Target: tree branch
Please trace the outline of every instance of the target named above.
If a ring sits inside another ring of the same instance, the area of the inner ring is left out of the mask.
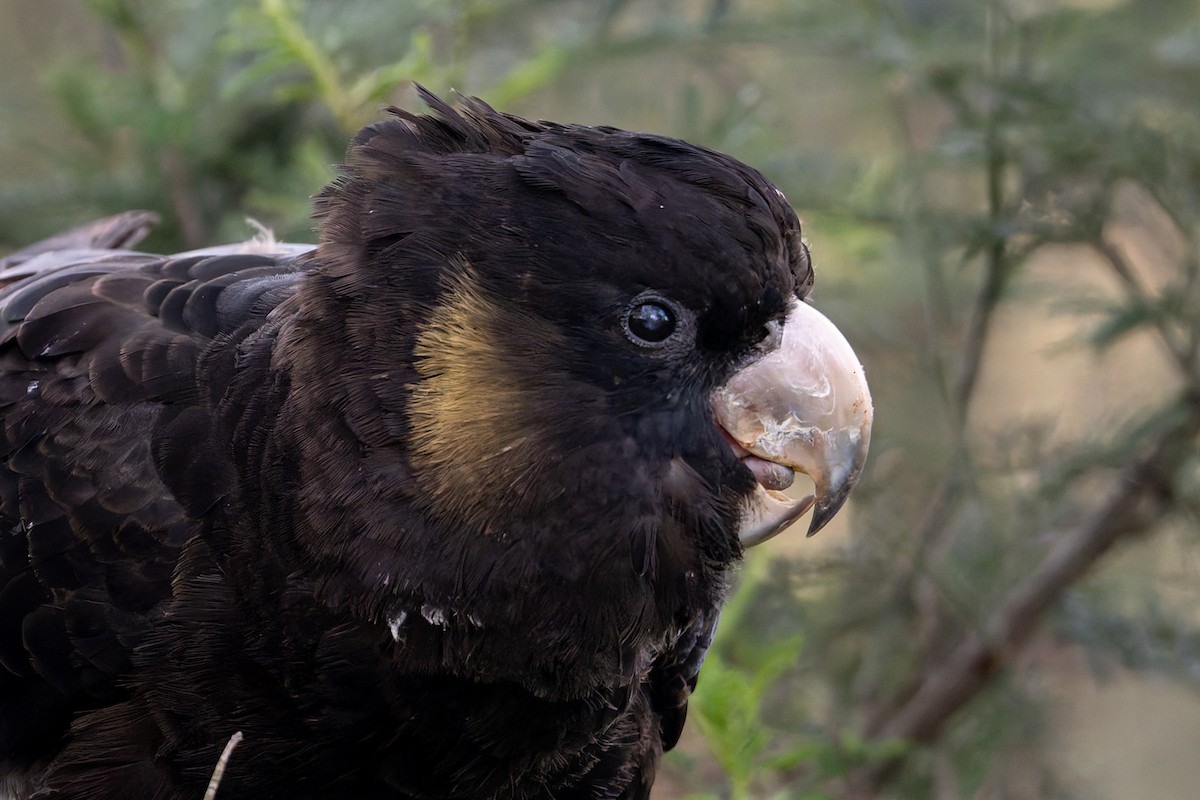
[[[939,666],[924,673],[910,697],[880,725],[872,738],[928,743],[935,739],[949,718],[985,688],[997,671],[1009,663],[1022,651],[1045,611],[1121,538],[1145,531],[1163,512],[1165,478],[1180,461],[1200,426],[1200,414],[1194,406],[1187,418],[1163,431],[1143,456],[1126,465],[1107,492],[1108,500],[1079,526],[1057,537],[1057,543],[1027,579],[1006,595],[980,632],[971,632]],[[873,797],[901,763],[903,755],[849,777],[856,796]]]

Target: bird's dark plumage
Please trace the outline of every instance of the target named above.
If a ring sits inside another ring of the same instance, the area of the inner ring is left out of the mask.
[[[133,215],[9,257],[0,302],[0,768],[18,798],[199,798],[230,734],[243,732],[217,794],[218,798],[645,798],[661,751],[673,747],[740,548],[736,530],[756,481],[713,420],[711,393],[757,354],[813,279],[796,216],[761,175],[726,156],[670,139],[609,129],[527,122],[468,99],[458,111],[427,95],[433,116],[397,112],[354,138],[341,176],[316,199],[321,241],[315,249],[256,246],[163,257],[125,251],[148,220]]]

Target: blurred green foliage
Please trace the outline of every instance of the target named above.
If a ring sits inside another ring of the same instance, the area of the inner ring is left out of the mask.
[[[412,106],[411,79],[443,94],[453,87],[525,115],[657,130],[732,152],[776,180],[801,212],[817,258],[817,301],[849,334],[871,375],[879,415],[871,464],[834,544],[751,558],[701,679],[687,738],[664,770],[658,797],[936,797],[1027,798],[1080,796],[1047,749],[1053,707],[1035,663],[1079,654],[1099,675],[1126,669],[1200,683],[1200,603],[1194,566],[1200,495],[1200,11],[1192,0],[592,0],[260,0],[88,0],[69,4],[79,45],[41,54],[42,106],[0,89],[32,113],[0,119],[0,158],[15,166],[0,184],[0,245],[15,246],[89,218],[130,208],[157,209],[167,222],[149,245],[167,250],[247,237],[249,215],[289,238],[308,239],[308,197],[330,178],[349,134],[391,102]],[[1024,351],[1026,328],[1046,329],[1053,346]]]

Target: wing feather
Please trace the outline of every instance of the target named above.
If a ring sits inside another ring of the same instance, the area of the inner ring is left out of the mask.
[[[0,515],[0,766],[28,767],[53,753],[71,718],[80,712],[122,699],[121,679],[159,606],[170,595],[172,574],[184,544],[200,530],[199,518],[229,490],[227,455],[216,444],[198,372],[203,356],[224,345],[234,331],[258,324],[295,290],[306,265],[305,249],[282,245],[280,255],[223,248],[168,258],[105,248],[132,245],[145,231],[145,214],[114,217],[0,259]]]

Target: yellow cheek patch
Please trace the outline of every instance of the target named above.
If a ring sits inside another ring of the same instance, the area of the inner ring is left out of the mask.
[[[409,415],[412,428],[410,459],[424,494],[436,512],[458,522],[484,526],[501,505],[517,513],[545,498],[527,497],[523,487],[542,484],[546,470],[553,469],[553,442],[547,441],[546,402],[556,396],[554,387],[570,380],[556,357],[565,344],[563,334],[550,322],[501,303],[481,289],[469,268],[462,268],[419,336],[414,352],[415,367],[422,379],[413,389]]]

